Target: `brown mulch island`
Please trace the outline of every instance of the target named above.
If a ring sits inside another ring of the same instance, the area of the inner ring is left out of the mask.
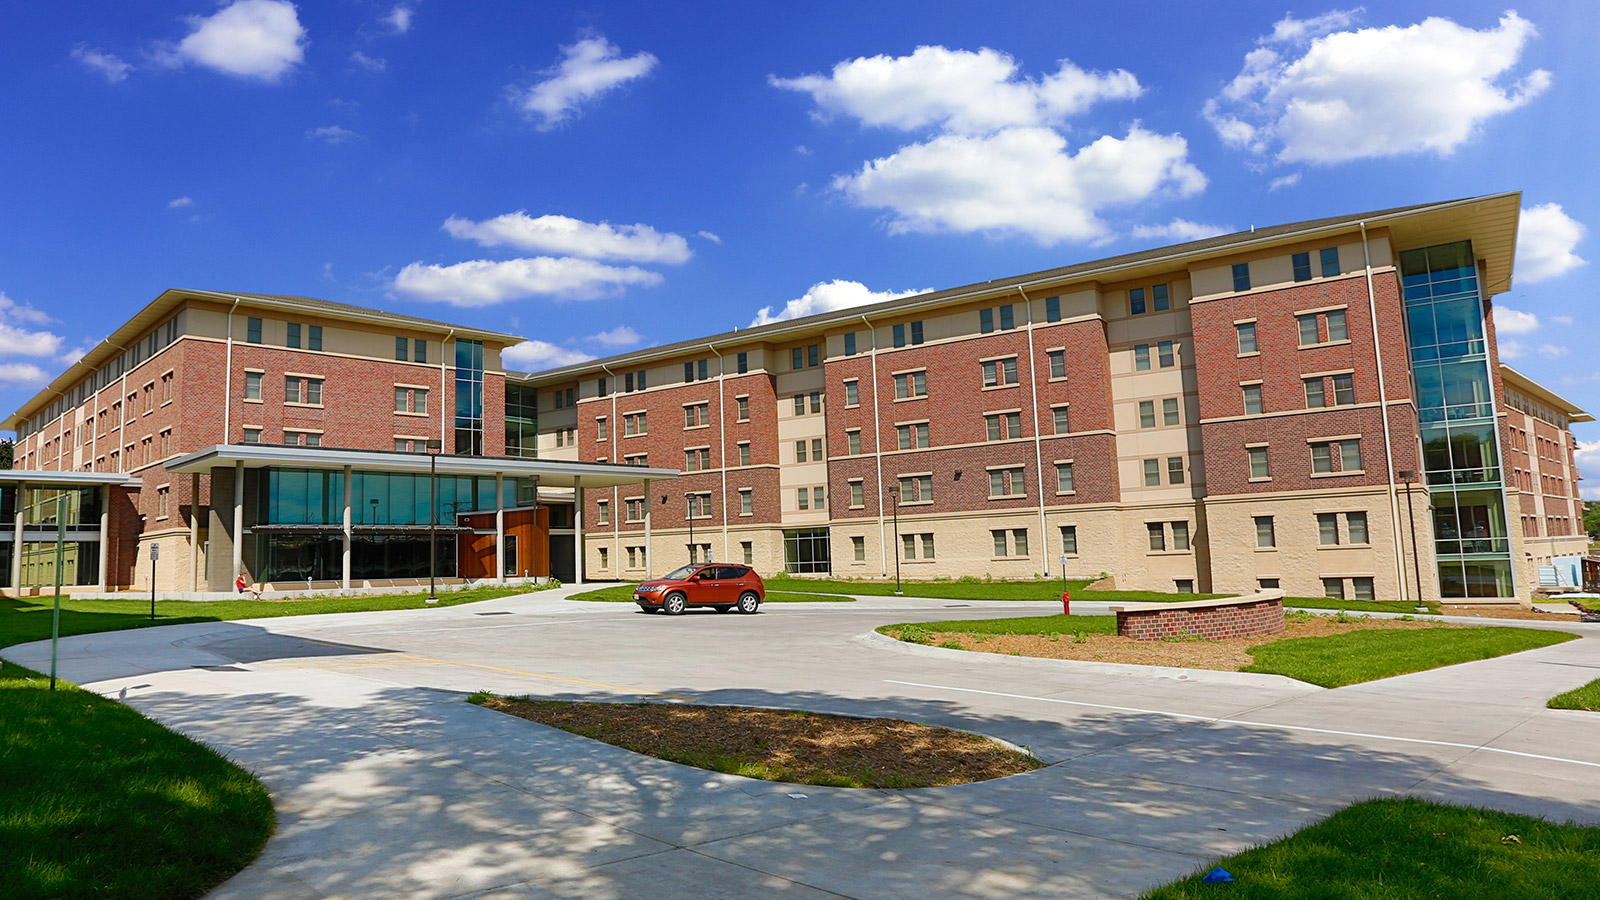
[[[814,785],[899,789],[964,784],[1025,772],[1041,767],[1041,763],[985,737],[888,718],[860,719],[796,711],[691,704],[568,702],[478,696],[473,703],[660,759],[763,780]]]
[[[1248,648],[1285,639],[1330,636],[1361,630],[1388,629],[1468,628],[1473,626],[1389,619],[1363,619],[1341,622],[1331,616],[1315,616],[1305,620],[1289,617],[1283,633],[1218,640],[1141,640],[1113,634],[1088,633],[1078,636],[1062,634],[1054,641],[1050,635],[980,635],[958,632],[929,632],[929,646],[1022,656],[1229,671],[1238,671],[1255,662]]]
[[[1444,605],[1439,612],[1443,615],[1491,618],[1573,622],[1578,621],[1578,612],[1574,608],[1572,612],[1553,613],[1519,607],[1488,607],[1477,605]]]

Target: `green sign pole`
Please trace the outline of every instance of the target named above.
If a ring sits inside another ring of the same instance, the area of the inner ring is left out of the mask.
[[[58,495],[57,506],[58,532],[56,544],[54,601],[52,623],[50,680],[50,690],[56,690],[57,670],[57,648],[59,640],[60,622],[61,584],[64,551],[64,527],[66,515],[66,496],[64,491]]]

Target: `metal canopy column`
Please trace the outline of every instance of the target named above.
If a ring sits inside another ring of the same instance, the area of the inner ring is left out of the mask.
[[[342,589],[348,591],[351,586],[352,554],[352,466],[345,465],[342,472],[342,496],[343,500],[342,519]]]
[[[645,579],[647,580],[653,577],[652,564],[652,555],[651,488],[652,482],[647,480],[643,482],[644,492],[644,557]]]
[[[15,488],[16,492],[14,504],[15,513],[14,520],[14,536],[12,562],[11,585],[14,595],[20,596],[22,564],[23,556],[26,484],[18,483]]]
[[[232,572],[233,582],[236,583],[243,570],[243,560],[242,556],[243,542],[244,502],[244,482],[245,464],[243,460],[238,460],[235,465],[233,493],[234,501],[232,547]],[[231,583],[229,589],[234,588]]]
[[[574,530],[574,579],[573,584],[581,586],[584,582],[584,536],[583,529],[584,489],[580,483],[575,483],[574,488],[573,526]]]
[[[505,570],[504,547],[505,530],[504,525],[504,479],[502,473],[496,473],[495,478],[496,501],[495,506],[495,582],[500,585],[505,583]]]
[[[200,542],[199,541],[199,505],[200,490],[198,473],[192,473],[190,479],[189,553],[190,557],[191,592],[198,592]],[[101,550],[102,570],[100,590],[104,591],[104,568],[105,550],[108,530],[107,525],[107,508],[109,504],[109,488],[103,488],[105,494],[102,498]]]

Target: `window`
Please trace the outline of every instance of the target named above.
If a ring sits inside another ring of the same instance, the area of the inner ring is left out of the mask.
[[[741,374],[749,373],[749,365],[748,352],[739,352],[737,355],[737,372]]]
[[[1348,472],[1362,471],[1359,440],[1346,440],[1339,442],[1341,471]]]
[[[1239,292],[1251,290],[1251,281],[1248,263],[1238,263],[1232,265],[1231,271],[1234,291]]]
[[[853,508],[859,508],[864,506],[864,483],[861,479],[853,480],[849,483],[850,497],[850,506]]]
[[[426,363],[428,360],[427,349],[427,341],[423,339],[416,339],[414,342],[414,361],[420,363]],[[320,332],[319,328],[314,327],[315,330]]]
[[[1261,548],[1272,548],[1276,547],[1274,521],[1273,516],[1257,516],[1253,518],[1256,536],[1256,547]]]
[[[609,548],[603,547],[598,547],[599,557],[599,569],[609,569]]]
[[[809,510],[810,490],[806,487],[801,487],[797,489],[797,509],[803,511]]]
[[[795,441],[795,461],[798,463],[803,463],[808,461],[808,442],[804,440]]]
[[[1276,590],[1280,588],[1280,578],[1258,578],[1258,590]]]
[[[820,344],[812,344],[807,346],[806,350],[807,358],[807,367],[814,367],[820,364]]]
[[[741,546],[743,563],[747,565],[753,565],[754,561],[753,542],[749,541],[744,541],[739,545]]]
[[[1053,419],[1053,433],[1058,434],[1066,434],[1070,431],[1069,418],[1069,407],[1065,406],[1052,407]]]
[[[1304,389],[1307,408],[1321,408],[1327,405],[1326,400],[1324,379],[1319,377],[1304,380]]]
[[[989,333],[994,331],[993,309],[988,308],[980,309],[980,333]]]
[[[597,506],[597,524],[603,525],[609,524],[610,518],[610,504],[608,500],[599,500]]]
[[[998,315],[999,330],[1009,330],[1015,328],[1014,311],[1013,305],[1008,304],[991,309],[987,308],[980,311],[980,329],[982,333],[989,333],[995,331],[996,318]]]
[[[1270,473],[1268,453],[1268,448],[1263,446],[1247,448],[1249,463],[1249,476],[1251,480],[1265,480],[1270,478]]]
[[[287,324],[286,339],[286,347],[300,349],[302,342],[302,327],[301,323],[291,322]]]
[[[1304,346],[1314,345],[1320,342],[1318,323],[1316,315],[1302,315],[1296,317],[1299,334],[1299,345]]]
[[[1168,483],[1176,485],[1185,483],[1184,459],[1181,457],[1168,457],[1167,461]]]
[[[1174,342],[1169,340],[1158,342],[1158,365],[1162,368],[1168,368],[1175,366],[1175,353]]]
[[[900,450],[929,448],[930,444],[929,426],[927,422],[897,424],[896,428],[897,436],[897,446]]]
[[[1152,307],[1154,311],[1165,311],[1170,309],[1170,302],[1168,285],[1164,283],[1153,285],[1151,290],[1152,302]]]
[[[1077,534],[1075,525],[1060,526],[1060,532],[1062,543],[1062,553],[1069,556],[1078,554]]]
[[[403,337],[397,337],[394,339],[395,349],[395,359],[398,361],[408,361],[410,345],[410,340]]]
[[[1313,469],[1313,473],[1330,473],[1334,471],[1332,461],[1332,444],[1324,442],[1310,444]]]
[[[992,529],[991,533],[995,557],[1027,557],[1028,551],[1027,529]]]
[[[919,345],[923,343],[923,322],[919,320],[904,324],[895,324],[892,329],[894,347],[899,348],[909,345]]]
[[[1248,415],[1258,415],[1263,412],[1262,395],[1262,384],[1248,384],[1241,386],[1243,397],[1244,413]]]
[[[1064,350],[1052,350],[1047,353],[1049,368],[1049,377],[1052,379],[1061,379],[1066,377],[1065,357]]]
[[[261,441],[262,428],[253,426],[245,426],[243,436],[243,443],[248,444],[259,444]],[[114,458],[116,453],[112,453]]]
[[[751,465],[751,446],[750,442],[746,441],[738,443],[738,457],[740,466],[747,466]]]
[[[596,428],[597,440],[603,441],[608,439],[608,424],[607,417],[596,417]]]
[[[605,397],[609,396],[609,383],[607,377],[601,377],[596,380],[597,388],[597,397]]]
[[[858,381],[854,379],[844,381],[845,397],[845,406],[852,407],[859,405],[859,398]]]
[[[647,434],[647,414],[642,412],[624,414],[624,436],[635,436]]]
[[[426,414],[428,410],[428,390],[424,388],[417,388],[401,386],[395,386],[395,412]]]
[[[1317,513],[1316,517],[1319,534],[1319,544],[1326,546],[1338,545],[1340,543],[1338,523],[1338,515],[1334,513]]]
[[[822,396],[820,392],[813,391],[809,394],[810,402],[810,412],[814,414],[822,413]]]
[[[1351,512],[1345,514],[1348,539],[1351,544],[1369,544],[1369,539],[1367,524],[1367,514],[1363,512]]]
[[[1151,522],[1146,524],[1149,551],[1162,552],[1166,551],[1165,527],[1163,523]]]
[[[1293,274],[1293,281],[1298,282],[1309,281],[1312,277],[1311,265],[1309,252],[1293,253],[1291,258]]]
[[[643,521],[646,512],[645,505],[645,499],[641,498],[625,499],[625,520],[628,522],[638,522]]]
[[[1334,405],[1349,405],[1356,403],[1353,385],[1353,374],[1333,375],[1334,395]]]
[[[1235,324],[1238,347],[1238,353],[1241,355],[1258,352],[1256,330],[1256,324],[1252,322]]]
[[[934,559],[934,536],[930,533],[922,534],[905,534],[901,535],[903,555],[906,560],[914,560],[918,558],[918,546],[921,548],[921,559]]]
[[[986,415],[985,418],[988,440],[993,441],[1012,439],[1022,437],[1020,412],[1003,413]]]
[[[749,398],[745,396],[736,397],[736,420],[742,422],[749,421]]]
[[[258,317],[248,317],[247,322],[247,342],[257,344],[263,343],[262,332],[262,319]]]
[[[990,485],[989,490],[989,498],[1017,497],[1026,496],[1025,478],[1023,466],[998,469],[990,469],[989,474]]]
[[[685,469],[689,471],[697,471],[710,468],[710,448],[689,448],[684,451]]]
[[[308,328],[308,334],[307,349],[319,352],[323,350],[323,327],[319,325],[310,325]]]
[[[907,399],[926,396],[926,373],[921,371],[898,374],[894,376],[896,395],[896,399]]]
[[[1066,462],[1057,462],[1055,466],[1057,481],[1057,494],[1074,493],[1073,466],[1072,461]]]
[[[819,510],[825,509],[825,487],[821,486],[816,486],[812,488],[813,500],[813,508]]]
[[[798,370],[804,368],[804,350],[800,347],[796,347],[791,349],[791,369]]]
[[[1357,601],[1372,602],[1375,596],[1373,577],[1354,577],[1352,582],[1354,597]]]
[[[990,360],[982,363],[983,387],[997,387],[1017,384],[1017,361],[1014,357],[1001,360]]]
[[[1053,296],[1045,299],[1046,319],[1047,322],[1057,322],[1061,320],[1060,300],[1059,296]]]
[[[1176,594],[1191,594],[1195,593],[1195,583],[1193,579],[1176,579],[1174,582]]]
[[[1160,461],[1157,459],[1146,459],[1142,461],[1144,487],[1152,487],[1161,485],[1160,471]]]
[[[1135,371],[1147,371],[1151,369],[1151,365],[1150,348],[1149,344],[1135,344],[1134,349]]]
[[[686,498],[687,502],[688,517],[692,519],[705,518],[710,518],[712,514],[711,509],[711,493],[689,493]]]
[[[1143,315],[1146,311],[1146,300],[1144,288],[1132,288],[1128,292],[1129,311],[1130,315]]]
[[[853,559],[855,562],[865,562],[865,540],[864,536],[851,536]]]
[[[685,416],[685,428],[697,428],[709,425],[709,402],[688,404],[683,407]]]
[[[1190,549],[1189,532],[1189,525],[1187,521],[1171,522],[1171,527],[1173,535],[1173,549],[1177,551],[1187,551]]]
[[[740,515],[748,516],[753,514],[753,490],[748,488],[738,490],[740,506]]]
[[[245,392],[244,396],[246,400],[262,400],[262,380],[263,374],[259,372],[245,372]]]
[[[845,355],[850,356],[856,355],[857,351],[856,334],[853,332],[847,333],[843,336],[844,351]]]
[[[312,405],[318,405],[322,404],[323,386],[323,379],[314,377],[288,377],[286,381],[285,403]]]
[[[860,429],[852,429],[846,432],[848,453],[850,455],[858,455],[862,452],[861,447],[861,434]]]
[[[158,518],[167,518],[170,514],[170,488],[163,486],[158,489]]]
[[[1343,579],[1337,578],[1322,578],[1323,594],[1325,598],[1345,600]]]
[[[1319,252],[1322,277],[1335,277],[1341,274],[1341,268],[1339,260],[1339,252],[1337,247],[1323,248]]]
[[[1154,400],[1145,400],[1139,402],[1138,406],[1139,414],[1139,427],[1142,429],[1154,428],[1156,426],[1155,405]]]
[[[916,476],[899,476],[900,503],[920,503],[932,501],[932,475],[918,475]]]
[[[1164,398],[1162,401],[1163,413],[1163,424],[1166,426],[1175,426],[1180,424],[1179,400],[1176,398]]]
[[[1332,342],[1348,340],[1347,315],[1345,310],[1337,310],[1326,313],[1328,336],[1328,341]]]

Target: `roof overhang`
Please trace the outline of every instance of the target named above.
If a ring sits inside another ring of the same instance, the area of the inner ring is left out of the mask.
[[[1588,422],[1595,421],[1595,417],[1573,403],[1505,363],[1501,363],[1500,368],[1503,383],[1535,398],[1567,414],[1572,422]]]
[[[142,486],[142,479],[124,473],[82,472],[5,469],[0,471],[0,483],[24,483],[42,485],[68,485],[85,486],[102,485],[135,488]]]
[[[678,470],[613,464],[503,457],[482,457],[435,454],[250,444],[242,445],[215,445],[164,463],[167,472],[208,475],[214,468],[242,465],[246,468],[284,467],[289,468],[341,469],[348,466],[355,470],[419,474],[536,477],[542,486],[596,488],[636,484],[643,481],[672,479],[680,475]]]

